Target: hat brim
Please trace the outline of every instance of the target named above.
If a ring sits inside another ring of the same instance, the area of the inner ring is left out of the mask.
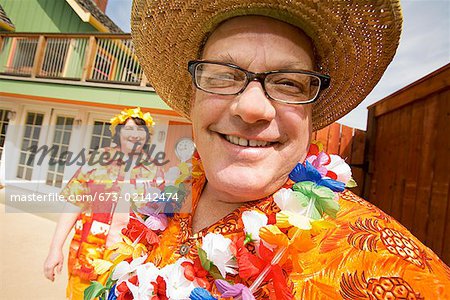
[[[398,46],[402,23],[400,4],[397,0],[361,0],[357,1],[335,0],[324,1],[304,0],[283,1],[277,0],[192,0],[178,1],[156,0],[134,0],[131,21],[132,34],[138,58],[149,81],[161,98],[178,113],[189,119],[192,95],[192,84],[187,68],[188,61],[200,58],[199,54],[206,37],[223,21],[237,16],[252,15],[260,15],[274,18],[301,28],[313,41],[320,71],[331,76],[331,84],[313,105],[312,125],[314,131],[322,128],[339,119],[358,105],[370,92],[380,79],[394,55]]]

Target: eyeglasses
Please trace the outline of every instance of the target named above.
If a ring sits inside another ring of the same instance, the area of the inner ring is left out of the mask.
[[[199,89],[209,93],[221,95],[237,95],[243,92],[251,81],[257,81],[261,83],[266,96],[270,99],[288,104],[305,104],[314,102],[318,97],[320,91],[327,88],[330,83],[330,76],[310,71],[300,70],[280,70],[258,73],[254,73],[243,69],[233,64],[209,61],[196,60],[188,62],[188,69],[192,77],[195,86]]]

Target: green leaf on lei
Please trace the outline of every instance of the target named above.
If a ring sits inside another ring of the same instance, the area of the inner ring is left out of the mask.
[[[89,287],[84,290],[84,300],[91,300],[99,297],[102,296],[106,289],[102,284],[96,281],[92,281]]]
[[[245,236],[244,245],[246,245],[248,243],[252,242],[253,238],[252,240],[252,235],[248,233],[246,233]]]
[[[108,278],[106,282],[105,287],[108,290],[110,290],[112,287],[117,281],[118,280],[113,280],[112,277],[113,272],[112,271]]]
[[[205,270],[209,272],[214,279],[224,279],[221,274],[217,267],[209,260],[207,259],[207,255],[205,251],[200,247],[198,247],[198,255],[202,266]]]
[[[300,192],[295,190],[295,187],[294,190],[291,196],[295,198],[297,203],[299,203],[302,207],[306,208],[308,205],[310,201],[310,197],[309,196],[304,194]]]
[[[217,267],[213,264],[211,262],[211,267],[209,271],[209,272],[214,279],[220,279],[224,280],[224,279]]]
[[[202,266],[205,270],[209,272],[211,268],[212,262],[207,259],[207,255],[205,251],[202,248],[198,247],[198,255]]]
[[[357,184],[355,180],[351,177],[347,183],[346,186],[348,188],[352,188],[357,186]]]
[[[309,213],[309,217],[316,220],[322,218],[324,213],[335,219],[338,209],[339,211],[339,204],[334,200],[335,194],[332,190],[326,187],[318,185],[316,183],[309,181],[303,181],[297,183],[293,185],[293,190],[299,192],[304,195],[308,199],[308,203],[315,199],[314,205],[310,209]]]

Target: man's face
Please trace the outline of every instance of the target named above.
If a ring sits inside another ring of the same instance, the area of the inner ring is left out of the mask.
[[[311,105],[291,105],[275,102],[267,98],[260,83],[252,80],[243,93],[236,95],[215,95],[196,89],[191,114],[196,145],[206,173],[209,187],[229,195],[229,201],[239,202],[259,199],[274,192],[284,184],[296,163],[305,159],[308,150],[312,128],[311,121]],[[231,63],[253,72],[261,72],[284,69],[294,69],[313,70],[313,58],[311,42],[305,35],[293,26],[265,17],[248,16],[235,18],[227,21],[217,28],[210,37],[205,46],[202,59],[221,62]]]

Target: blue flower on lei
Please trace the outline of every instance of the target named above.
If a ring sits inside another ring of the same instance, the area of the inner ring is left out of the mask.
[[[342,192],[345,188],[345,183],[341,182],[328,178],[322,178],[321,174],[306,160],[305,165],[298,163],[289,175],[289,178],[295,182],[310,181],[320,186],[323,186],[328,188],[335,192]]]
[[[207,290],[203,288],[197,287],[192,290],[189,298],[192,300],[217,300],[217,298],[213,297]]]

